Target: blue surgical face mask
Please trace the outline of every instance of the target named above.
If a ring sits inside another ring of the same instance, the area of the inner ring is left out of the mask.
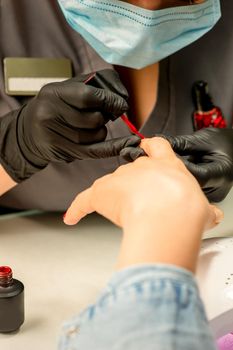
[[[213,27],[221,16],[220,5],[219,0],[207,0],[203,3],[195,5],[190,5],[151,11],[117,0],[59,0],[61,8],[67,20],[74,30],[80,33],[83,37],[95,50],[104,60],[110,63],[139,69],[161,60],[198,39]]]

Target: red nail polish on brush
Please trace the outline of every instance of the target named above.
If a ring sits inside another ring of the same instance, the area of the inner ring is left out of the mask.
[[[116,91],[112,90],[112,85],[100,75],[99,76],[97,71],[96,73],[92,73],[84,82],[86,84],[88,84],[94,86],[98,88],[107,89],[118,94],[118,91]],[[138,136],[142,139],[143,139],[146,137],[140,133],[136,128],[129,120],[126,115],[127,114],[124,114],[120,117],[122,120],[128,127],[132,133]],[[113,114],[111,119],[112,121],[116,120],[116,118]]]
[[[121,117],[121,118],[126,125],[127,125],[131,132],[138,136],[142,139],[146,138],[145,137],[144,135],[139,132],[136,128],[129,120],[125,114],[124,113]]]

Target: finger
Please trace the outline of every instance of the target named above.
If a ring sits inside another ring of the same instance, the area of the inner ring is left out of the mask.
[[[115,70],[109,69],[105,69],[100,71],[96,72],[95,76],[89,82],[90,85],[95,86],[101,88],[107,89],[113,92],[122,97],[126,100],[129,98],[128,93],[125,87],[122,83],[120,79],[119,75]]]
[[[173,150],[180,155],[188,155],[198,153],[200,152],[196,141],[196,137],[194,135],[176,136],[171,136],[165,135],[167,136],[164,136],[169,142]]]
[[[214,181],[222,175],[222,166],[221,162],[199,163],[198,164],[190,162],[190,161],[186,159],[182,159],[184,163],[187,168],[193,175],[198,181],[199,183],[202,187],[206,185],[210,180]]]
[[[127,147],[123,149],[122,149],[120,153],[120,157],[121,155],[126,161],[131,162],[142,156],[147,156],[144,150],[140,147]]]
[[[117,116],[119,116],[123,113],[128,110],[128,105],[126,101],[120,96],[108,90],[94,87],[86,84],[75,81],[69,84],[60,85],[58,84],[54,84],[53,89],[54,89],[53,94],[57,95],[62,101],[70,105],[79,109],[91,109],[96,108],[96,109],[111,113]]]
[[[61,140],[63,139],[68,140],[78,145],[80,144],[84,145],[89,144],[93,144],[104,141],[107,135],[107,130],[105,126],[101,128],[97,129],[77,129],[79,128],[74,129],[66,125],[64,125],[58,124],[57,126],[56,124],[56,129],[54,132],[55,136],[54,139],[57,140],[51,144],[63,147],[64,147],[64,145]]]
[[[132,144],[140,143],[140,139],[136,136],[127,137],[109,140],[102,142],[91,144],[90,145],[78,144],[69,140],[64,138],[61,142],[54,144],[53,150],[53,156],[54,160],[61,161],[71,162],[76,159],[94,159],[107,158],[119,155],[121,150],[129,145],[134,145]]]
[[[152,137],[154,138],[150,138],[144,139],[142,140],[140,146],[145,152],[149,157],[156,159],[160,159],[175,158],[176,156],[171,147],[168,141],[163,138],[159,137]]]
[[[128,110],[128,105],[125,99],[121,97],[121,96],[106,89],[100,89],[96,88],[95,94],[98,99],[99,103],[100,103],[98,107],[103,111],[107,113],[109,113],[116,117],[120,116]]]
[[[208,230],[213,228],[217,225],[223,220],[224,216],[224,214],[222,210],[216,206],[211,204],[209,206],[209,210],[208,217],[205,228],[205,230]]]
[[[90,145],[85,147],[85,154],[90,158],[107,158],[120,155],[120,152],[126,147],[131,147],[135,146],[135,147],[140,144],[141,140],[138,136],[133,135],[133,136],[118,138],[109,140],[95,144]]]
[[[203,190],[203,191],[210,202],[217,203],[223,201],[231,189],[232,185],[231,183],[225,186],[221,185],[217,186],[213,183],[208,183],[206,187],[202,188]]]
[[[80,193],[74,200],[68,209],[63,219],[64,223],[68,225],[73,225],[78,223],[82,218],[91,213],[95,211],[92,207],[91,202],[92,191],[92,187],[91,187],[86,190]]]
[[[69,125],[70,127],[86,129],[97,129],[101,127],[106,124],[106,123],[109,119],[106,121],[104,116],[102,112],[98,111],[86,111],[84,110],[80,111],[66,104],[64,108],[64,105],[59,112],[60,116],[61,114],[61,119],[64,123]]]

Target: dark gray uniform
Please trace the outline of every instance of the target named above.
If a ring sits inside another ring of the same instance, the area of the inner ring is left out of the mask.
[[[164,60],[160,64],[159,91],[157,104],[141,131],[145,136],[152,136],[156,133],[177,134],[187,134],[193,132],[192,115],[194,108],[191,97],[191,88],[194,81],[199,80],[206,80],[209,84],[211,93],[215,104],[220,106],[229,123],[233,120],[233,33],[232,29],[233,1],[227,0],[222,0],[222,17],[213,30],[193,44]],[[111,67],[98,56],[94,51],[66,22],[61,12],[56,0],[41,0],[37,1],[25,0],[0,0],[0,47],[1,62],[4,57],[66,57],[71,59],[73,67],[73,75]],[[48,210],[65,210],[77,193],[91,185],[95,179],[114,170],[123,162],[118,156],[110,159],[98,160],[76,161],[71,164],[52,164],[0,198],[0,205],[18,208],[32,208]],[[0,116],[18,107],[27,100],[22,97],[11,97],[4,94],[3,67],[1,63],[0,74]],[[130,134],[128,130],[121,120],[108,123],[108,138],[118,137]]]

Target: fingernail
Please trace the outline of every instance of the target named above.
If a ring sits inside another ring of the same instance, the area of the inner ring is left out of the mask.
[[[64,220],[66,216],[66,211],[63,215],[63,220]]]

